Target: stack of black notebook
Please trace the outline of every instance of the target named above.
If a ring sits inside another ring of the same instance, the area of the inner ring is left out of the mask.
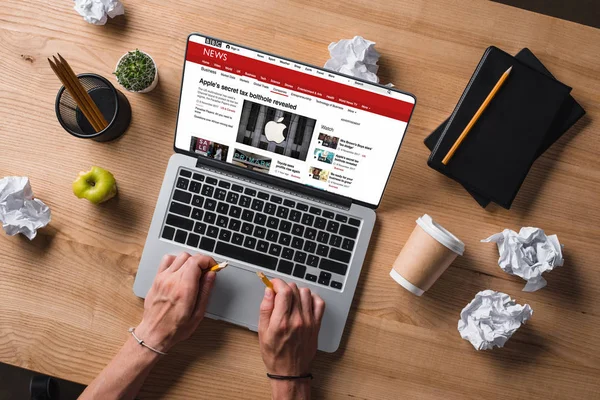
[[[431,150],[428,165],[463,185],[481,206],[485,207],[492,201],[505,208],[509,209],[534,161],[544,152],[586,112],[570,95],[571,88],[556,80],[527,47],[520,51],[515,57],[495,47],[489,47],[485,52],[451,116],[425,139],[425,145]],[[509,76],[448,163],[443,165],[442,160],[504,72],[512,66]]]

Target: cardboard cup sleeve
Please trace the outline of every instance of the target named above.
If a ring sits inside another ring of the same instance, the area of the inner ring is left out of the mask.
[[[429,215],[425,214],[416,221],[416,225],[409,238],[394,262],[390,275],[397,283],[415,295],[420,296],[429,289],[455,259],[459,255],[463,255],[465,246],[463,242],[454,235],[433,220]]]

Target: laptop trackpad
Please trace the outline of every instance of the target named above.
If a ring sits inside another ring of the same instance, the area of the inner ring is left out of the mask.
[[[228,267],[218,272],[216,281],[212,293],[207,310],[213,317],[244,326],[256,331],[258,325],[259,307],[264,294],[264,285],[256,275],[254,271],[250,271],[230,265]]]

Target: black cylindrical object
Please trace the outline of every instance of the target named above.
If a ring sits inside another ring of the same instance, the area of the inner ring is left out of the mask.
[[[43,375],[39,375],[37,376],[33,376],[30,381],[30,392],[31,400],[60,400],[60,393],[59,386],[57,381],[51,377]]]
[[[78,75],[79,80],[97,106],[104,117],[108,122],[108,126],[100,132],[95,131],[82,112],[69,92],[63,86],[58,92],[55,103],[55,109],[58,120],[64,129],[72,135],[79,138],[90,139],[100,142],[113,140],[121,136],[128,128],[131,118],[131,107],[125,95],[118,90],[105,78],[96,74],[86,73]]]

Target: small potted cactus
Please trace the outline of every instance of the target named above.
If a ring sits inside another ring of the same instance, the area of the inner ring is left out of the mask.
[[[156,64],[151,56],[144,52],[137,49],[124,54],[117,63],[115,73],[118,83],[130,92],[141,93],[146,93],[152,91],[156,86],[158,82],[158,72]]]

